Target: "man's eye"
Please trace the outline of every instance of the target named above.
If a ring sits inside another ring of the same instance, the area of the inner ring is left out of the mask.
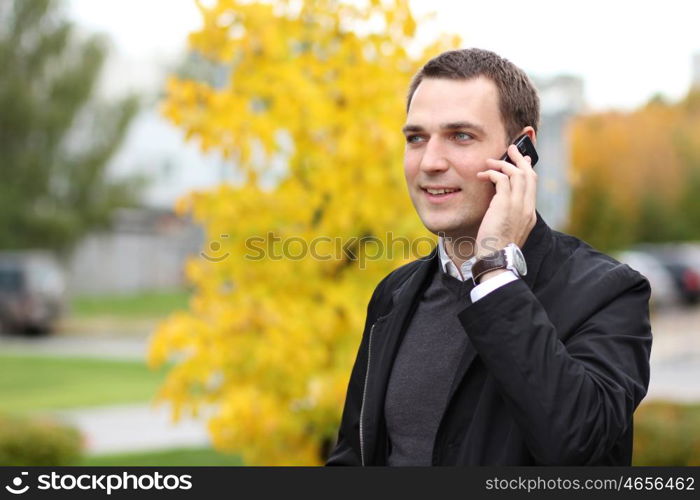
[[[468,140],[472,138],[470,134],[462,132],[456,132],[454,135],[455,139],[462,141],[464,141]]]
[[[413,135],[409,136],[406,136],[406,142],[409,143],[418,143],[421,138],[421,136],[417,135]]]

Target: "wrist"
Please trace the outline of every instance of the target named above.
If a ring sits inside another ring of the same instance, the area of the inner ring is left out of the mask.
[[[478,253],[476,260],[472,266],[473,280],[476,286],[481,283],[486,279],[498,276],[507,270],[511,271],[516,277],[524,276],[527,272],[527,266],[523,255],[518,246],[513,243],[507,245],[499,251],[489,254]]]
[[[477,282],[477,284],[481,284],[488,280],[489,279],[496,277],[496,276],[510,271],[506,269],[497,269],[485,273],[478,277]]]
[[[474,255],[476,260],[494,258],[502,249],[506,247],[506,244],[498,244],[500,245],[493,246],[486,248],[480,248],[476,251]]]

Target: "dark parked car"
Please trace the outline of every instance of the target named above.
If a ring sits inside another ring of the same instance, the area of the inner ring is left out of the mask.
[[[683,263],[678,262],[666,261],[660,258],[662,264],[670,273],[680,293],[683,302],[687,304],[696,304],[700,299],[700,273],[696,272],[693,268]]]
[[[28,333],[46,333],[53,329],[64,308],[65,282],[64,274],[57,260],[50,253],[38,251],[27,251],[25,252],[0,252],[0,328],[5,331]]]
[[[637,248],[654,256],[669,273],[673,279],[675,285],[679,292],[681,300],[687,304],[695,304],[700,302],[700,247],[694,243],[666,243],[664,244],[648,244],[638,245]]]
[[[613,255],[620,261],[627,264],[647,278],[651,287],[650,307],[654,309],[674,306],[683,300],[670,272],[665,267],[658,258],[648,252],[634,249],[636,250],[627,250]]]

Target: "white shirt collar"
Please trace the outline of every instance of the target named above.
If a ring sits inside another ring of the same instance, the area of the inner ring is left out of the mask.
[[[473,257],[462,264],[461,269],[461,274],[458,270],[457,267],[446,252],[444,244],[444,238],[440,235],[438,238],[438,248],[441,266],[442,271],[462,281],[466,281],[472,277],[471,269],[476,259],[477,258]]]

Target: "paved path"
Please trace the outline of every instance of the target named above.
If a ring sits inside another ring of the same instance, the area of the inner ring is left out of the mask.
[[[140,405],[126,405],[95,408],[77,409],[52,413],[62,420],[80,429],[85,439],[85,449],[88,454],[114,453],[182,447],[203,447],[212,445],[203,420],[183,419],[175,425],[171,419],[171,413],[167,407],[154,408]]]
[[[12,335],[0,335],[0,353],[20,353],[38,355],[87,357],[101,359],[145,360],[147,351],[148,343],[147,339],[143,337],[131,337],[121,338],[117,336],[107,337],[75,336],[62,335],[39,337],[24,337]]]

